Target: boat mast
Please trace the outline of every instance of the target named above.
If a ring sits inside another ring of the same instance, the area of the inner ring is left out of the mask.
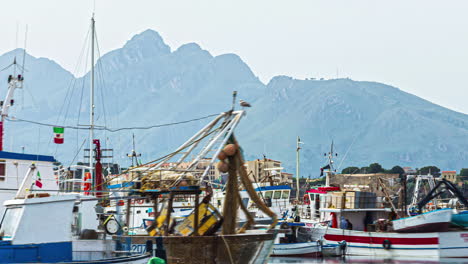
[[[95,30],[95,26],[94,13],[91,19],[91,36],[92,34],[91,41],[91,78],[90,91],[90,118],[89,141],[89,166],[91,177],[91,181],[94,186],[93,160],[93,149],[94,127],[94,44]]]
[[[0,113],[1,117],[0,124],[0,151],[3,151],[3,145],[4,125],[4,121],[8,116],[9,108],[14,105],[14,100],[13,98],[15,89],[21,89],[23,86],[23,78],[22,74],[16,75],[16,67],[17,65],[15,56],[13,63],[7,67],[14,66],[14,74],[8,76],[8,89],[7,94],[4,101],[0,101]]]
[[[338,154],[334,152],[334,143],[332,140],[330,151],[328,154],[328,171],[326,174],[325,179],[326,177],[326,181],[325,185],[328,186],[329,186],[329,178],[330,174],[334,174],[335,173],[334,164],[334,159],[333,161],[334,156],[338,156]],[[326,156],[326,152],[324,155]]]
[[[299,179],[300,171],[300,154],[299,152],[301,148],[300,145],[302,143],[300,140],[299,136],[297,136],[297,140],[296,157],[296,186],[297,190],[296,195],[296,200],[299,201],[300,193],[300,183]]]

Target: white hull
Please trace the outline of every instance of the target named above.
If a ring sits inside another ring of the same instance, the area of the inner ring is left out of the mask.
[[[272,256],[305,256],[312,257],[321,255],[321,247],[319,243],[315,242],[305,242],[303,243],[294,243],[274,244],[273,247]]]
[[[448,230],[449,225],[451,221],[452,213],[452,209],[441,209],[410,217],[403,218],[392,221],[393,229],[397,232],[406,232],[410,233],[417,232],[444,232]]]
[[[328,244],[337,244],[341,241],[346,241],[346,255],[352,255],[390,257],[412,257],[443,258],[468,257],[468,231],[448,232],[420,233],[402,233],[370,232],[347,230],[332,228],[323,228],[326,229],[324,238]]]

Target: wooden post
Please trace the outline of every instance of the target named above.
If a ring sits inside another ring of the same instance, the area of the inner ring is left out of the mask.
[[[170,192],[169,197],[167,210],[166,219],[166,225],[164,233],[166,237],[167,235],[168,237],[170,225],[171,224],[170,221],[172,209],[173,203],[173,194],[174,193]]]
[[[229,159],[229,175],[226,186],[226,192],[224,201],[223,212],[224,219],[222,227],[222,231],[223,235],[234,234],[236,229],[237,217],[238,200],[236,199],[235,192],[238,192],[238,182],[237,175],[238,163],[235,158],[231,156]]]
[[[194,231],[193,235],[196,236],[200,235],[199,234],[198,232],[199,226],[198,227],[199,223],[198,221],[199,219],[199,195],[200,194],[196,193],[195,198],[194,221]]]

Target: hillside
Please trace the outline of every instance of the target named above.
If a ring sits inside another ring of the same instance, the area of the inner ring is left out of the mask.
[[[380,83],[355,81],[348,79],[322,80],[299,80],[284,76],[276,76],[267,84],[263,84],[239,56],[232,54],[214,56],[193,42],[172,50],[156,31],[148,30],[132,37],[122,48],[106,53],[97,63],[98,76],[96,96],[97,123],[111,127],[145,126],[189,119],[225,111],[230,108],[232,91],[237,90],[240,98],[249,101],[252,105],[237,132],[249,158],[258,158],[265,154],[270,158],[281,160],[288,171],[293,172],[295,165],[295,141],[298,134],[304,142],[302,153],[302,175],[315,177],[324,162],[323,152],[327,152],[332,139],[339,155],[335,163],[343,168],[350,165],[364,166],[372,162],[380,162],[385,168],[395,165],[419,167],[434,164],[445,169],[458,169],[468,164],[468,116],[439,106],[393,87]],[[19,118],[49,123],[74,126],[87,124],[89,113],[87,107],[89,99],[89,74],[80,78],[76,78],[53,61],[27,55],[26,89],[17,93],[17,102],[13,115]],[[65,163],[70,162],[86,137],[86,131],[66,129],[64,146],[51,145],[51,128],[11,121],[6,123],[5,150],[20,151],[24,145],[26,152],[39,152],[52,154]],[[137,150],[143,154],[142,161],[151,160],[170,151],[209,121],[204,120],[177,126],[147,130],[135,130]],[[126,155],[131,149],[131,131],[114,133],[98,133],[106,148],[114,148],[114,162],[129,163]],[[0,56],[0,64],[2,68],[10,63],[15,55],[22,57],[22,50],[16,50]],[[0,78],[5,79],[8,71],[2,71]]]

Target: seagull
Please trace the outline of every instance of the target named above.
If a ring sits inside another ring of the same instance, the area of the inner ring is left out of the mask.
[[[241,99],[239,102],[240,106],[245,107],[251,107],[250,103],[247,102]]]

